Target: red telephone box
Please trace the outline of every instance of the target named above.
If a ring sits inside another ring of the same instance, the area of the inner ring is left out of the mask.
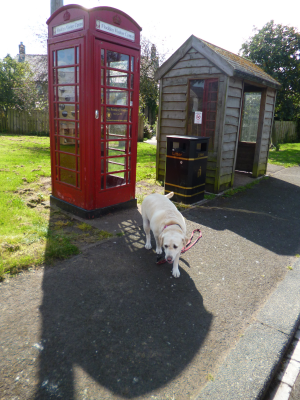
[[[47,21],[48,27],[49,106],[52,180],[52,191],[51,202],[68,211],[85,218],[94,218],[114,209],[136,206],[135,191],[139,90],[140,36],[141,28],[134,20],[121,11],[108,7],[97,7],[89,10],[77,5],[70,5],[59,8]]]

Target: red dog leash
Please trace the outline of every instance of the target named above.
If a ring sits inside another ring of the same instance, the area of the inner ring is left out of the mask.
[[[192,233],[190,238],[185,247],[181,250],[181,254],[183,254],[196,244],[200,239],[202,236],[201,230],[199,229],[194,229]],[[161,254],[157,255],[157,259],[156,264],[159,265],[167,262],[165,258],[165,256],[164,252]],[[192,241],[193,237],[195,232],[198,232],[199,234],[198,238],[193,242]]]

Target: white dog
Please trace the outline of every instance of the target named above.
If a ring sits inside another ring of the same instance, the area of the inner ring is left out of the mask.
[[[185,221],[181,213],[177,209],[173,203],[169,199],[175,194],[172,192],[165,196],[160,194],[149,194],[144,200],[142,204],[143,227],[146,235],[145,249],[152,249],[151,243],[150,230],[151,229],[154,235],[156,243],[156,253],[161,255],[163,246],[165,253],[165,258],[168,263],[173,265],[172,275],[177,278],[181,275],[178,268],[178,263],[182,248],[186,245],[187,240],[186,235],[186,226]]]

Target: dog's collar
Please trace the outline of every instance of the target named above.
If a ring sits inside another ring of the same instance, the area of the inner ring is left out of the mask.
[[[182,230],[182,227],[178,224],[168,224],[170,225],[165,225],[163,229],[163,230],[170,226],[176,225],[180,227]]]

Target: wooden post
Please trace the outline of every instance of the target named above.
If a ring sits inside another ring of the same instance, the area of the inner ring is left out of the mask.
[[[156,180],[159,180],[159,173],[160,155],[161,148],[160,145],[161,135],[160,130],[161,132],[161,126],[162,104],[162,93],[163,77],[160,78],[159,87],[159,106],[157,123],[156,134],[157,145],[156,158]],[[165,179],[165,174],[164,177]]]
[[[217,149],[216,168],[214,186],[214,193],[219,193],[221,184],[220,182],[221,178],[222,157],[223,149],[223,142],[225,129],[226,119],[226,111],[228,95],[229,87],[229,77],[224,74],[224,80],[222,81],[219,80],[219,86],[217,115],[218,121],[216,125],[215,136],[218,131],[217,141],[218,141]]]
[[[259,166],[261,153],[261,147],[263,131],[264,126],[265,122],[265,116],[267,97],[267,88],[262,91],[261,100],[260,111],[259,116],[258,129],[256,142],[255,151],[254,162],[253,164],[252,177],[256,178],[260,175],[262,175],[259,170]],[[271,136],[271,131],[270,134]]]
[[[50,15],[51,15],[58,9],[63,6],[63,0],[50,0]]]

